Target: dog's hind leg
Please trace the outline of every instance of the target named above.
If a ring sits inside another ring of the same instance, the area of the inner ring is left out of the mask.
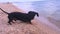
[[[9,20],[8,22],[11,26],[11,22],[10,24],[11,21]]]
[[[8,23],[11,25],[12,25],[11,22],[13,22],[12,19],[9,19]]]

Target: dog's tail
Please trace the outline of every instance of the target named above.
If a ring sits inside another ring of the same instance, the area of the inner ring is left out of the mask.
[[[9,13],[4,11],[4,10],[0,8],[0,10],[7,14],[9,14]]]

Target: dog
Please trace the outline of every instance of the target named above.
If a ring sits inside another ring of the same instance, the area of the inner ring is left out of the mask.
[[[0,8],[0,10],[7,14],[8,14],[8,17],[9,21],[8,22],[11,26],[11,21],[12,23],[14,19],[15,21],[18,20],[25,22],[29,22],[31,25],[31,20],[33,20],[35,15],[37,15],[39,18],[39,14],[37,12],[31,11],[30,11],[27,13],[15,12],[13,12],[9,13]]]

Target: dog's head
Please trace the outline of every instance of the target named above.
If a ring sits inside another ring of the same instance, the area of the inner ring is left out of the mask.
[[[33,11],[29,11],[28,14],[33,14],[38,16],[39,18],[39,14],[38,13]]]

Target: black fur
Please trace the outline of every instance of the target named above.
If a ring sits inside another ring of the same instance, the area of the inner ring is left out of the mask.
[[[13,23],[13,20],[17,21],[15,20],[20,20],[24,22],[29,22],[31,25],[31,20],[35,18],[34,17],[35,15],[39,16],[37,12],[30,11],[27,13],[16,12],[8,13],[3,10],[0,8],[4,13],[8,14],[8,19],[9,19],[8,23],[11,24],[12,21]]]

